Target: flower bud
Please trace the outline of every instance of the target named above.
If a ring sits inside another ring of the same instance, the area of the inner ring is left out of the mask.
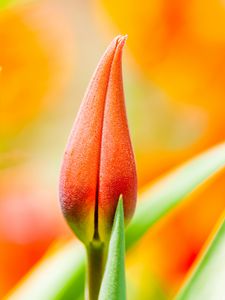
[[[92,78],[85,95],[68,141],[61,170],[60,183],[60,200],[63,212],[69,224],[78,237],[85,243],[91,242],[94,239],[99,239],[104,242],[109,238],[116,208],[120,195],[123,197],[124,213],[126,222],[130,219],[134,212],[136,200],[137,186],[136,168],[129,133],[125,109],[122,78],[122,68],[121,64],[122,50],[127,36],[118,36],[111,43],[102,57]]]

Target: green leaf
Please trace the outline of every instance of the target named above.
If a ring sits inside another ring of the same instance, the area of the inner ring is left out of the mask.
[[[181,203],[190,193],[196,189],[203,183],[211,177],[216,175],[219,171],[225,167],[225,142],[209,150],[190,161],[163,178],[146,191],[140,198],[135,215],[131,223],[128,227],[126,233],[126,245],[128,249],[144,235],[146,231],[175,207]],[[84,270],[85,262],[83,252],[80,253],[72,243],[59,251],[62,251],[51,257],[50,261],[43,260],[34,270],[25,281],[23,281],[13,293],[13,299],[17,300],[20,299],[26,300],[30,299],[30,290],[36,291],[39,296],[39,300],[45,300],[64,299],[59,297],[68,287],[68,282],[72,282],[72,278],[77,278],[81,268]],[[48,299],[41,291],[46,289],[47,286],[49,295]],[[51,272],[55,272],[57,279],[54,285]],[[66,247],[70,247],[69,256],[64,254]],[[79,261],[79,268],[76,268],[74,261]],[[65,267],[60,269],[60,264]],[[23,295],[19,299],[17,295]],[[70,270],[67,274],[67,268]],[[59,254],[60,260],[57,259]]]
[[[143,236],[149,228],[150,228],[159,220],[163,217],[175,207],[191,193],[206,181],[216,174],[225,167],[225,142],[205,152],[173,171],[157,182],[141,196],[141,201],[138,206],[134,217],[126,232],[126,246],[129,248]]]
[[[59,251],[50,255],[45,258],[35,267],[31,273],[28,273],[21,283],[18,289],[12,292],[13,293],[6,298],[12,300],[34,300],[67,299],[78,299],[83,294],[84,290],[85,264],[84,264],[86,255],[83,246],[77,242],[72,241]]]
[[[193,269],[191,273],[185,283],[183,287],[176,298],[176,300],[217,300],[224,299],[225,293],[225,219],[224,217],[215,235],[204,252],[197,264]]]
[[[125,300],[126,298],[125,270],[124,262],[125,258],[125,249],[124,226],[124,215],[122,197],[120,197],[117,208],[113,226],[112,233],[109,245],[109,249],[106,266],[105,272],[103,278],[99,296],[99,300],[116,300],[120,299],[121,300]]]

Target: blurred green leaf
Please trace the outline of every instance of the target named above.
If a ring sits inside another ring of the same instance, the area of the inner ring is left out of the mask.
[[[141,195],[141,201],[137,207],[134,217],[126,232],[126,246],[129,248],[143,236],[146,231],[175,207],[192,192],[206,181],[225,167],[225,142],[212,148],[196,157],[180,167],[174,170],[157,182],[150,188],[146,192]]]
[[[144,235],[148,229],[180,203],[192,192],[207,180],[216,174],[225,167],[225,143],[217,146],[205,152],[169,174],[153,185],[141,196],[133,219],[126,232],[126,245],[128,249]],[[37,296],[38,300],[67,299],[62,296],[64,292],[71,288],[71,281],[74,285],[74,289],[82,290],[75,280],[79,276],[84,272],[85,261],[83,253],[77,245],[71,244],[62,249],[50,258],[44,259],[17,288],[9,299],[14,300],[22,299],[25,300],[31,299],[31,293]],[[59,267],[63,264],[63,268]]]
[[[85,257],[85,252],[83,247],[77,242],[71,242],[58,251],[49,255],[45,258],[29,273],[27,275],[20,284],[18,288],[14,292],[6,298],[13,300],[31,300],[70,299],[79,299],[84,292],[85,264],[84,265]]]
[[[188,277],[183,287],[176,298],[176,300],[219,300],[225,299],[225,219],[224,217],[221,223],[213,238],[197,263]]]
[[[126,294],[125,271],[125,249],[124,226],[124,215],[122,197],[121,197],[118,203],[112,231],[112,233],[109,246],[109,250],[107,260],[106,267],[103,278],[99,296],[99,300],[118,300],[118,299],[122,300],[126,300]]]

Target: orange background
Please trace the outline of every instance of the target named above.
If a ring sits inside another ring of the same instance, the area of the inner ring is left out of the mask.
[[[72,236],[61,215],[58,203],[58,174],[65,143],[89,79],[105,47],[116,34],[123,33],[129,36],[124,54],[124,78],[128,117],[137,163],[140,191],[167,171],[207,148],[223,140],[225,135],[225,2],[217,0],[185,0],[115,1],[97,0],[93,1],[71,0],[66,1],[38,0],[23,4],[15,0],[12,5],[0,9],[0,36],[1,40],[0,59],[0,196],[0,298],[13,287],[54,242],[65,241]],[[152,230],[146,236],[128,256],[127,263],[131,294],[129,299],[167,299],[175,293],[225,206],[224,173],[220,173],[218,177],[188,199],[187,204],[181,206]],[[143,279],[137,283],[136,277]]]

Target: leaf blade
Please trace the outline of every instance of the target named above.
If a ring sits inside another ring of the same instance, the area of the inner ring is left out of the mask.
[[[32,273],[25,277],[18,288],[10,293],[6,299],[11,300],[27,300],[31,299],[35,300],[66,299],[77,299],[82,294],[84,289],[85,267],[85,252],[83,247],[75,241],[69,243],[60,250],[49,257],[44,258],[32,271]],[[67,294],[71,296],[66,298]]]
[[[177,295],[176,300],[202,300],[206,299],[210,300],[217,299],[223,299],[225,292],[225,227],[225,214],[215,234],[208,244],[207,242],[207,247],[204,251],[200,258],[185,282],[183,286]]]
[[[120,197],[117,208],[114,221],[111,238],[110,237],[109,251],[105,270],[99,296],[99,300],[109,300],[107,299],[115,300],[119,299],[121,300],[125,300],[126,298],[125,270],[124,262],[125,260],[125,245],[124,222],[124,217],[122,197]]]
[[[144,235],[146,231],[156,223],[160,219],[170,211],[204,182],[209,179],[225,167],[225,143],[215,146],[214,147],[200,155],[189,161],[157,182],[148,190],[142,195],[142,200],[137,208],[133,219],[126,231],[126,242],[127,248],[131,247],[136,242]]]

